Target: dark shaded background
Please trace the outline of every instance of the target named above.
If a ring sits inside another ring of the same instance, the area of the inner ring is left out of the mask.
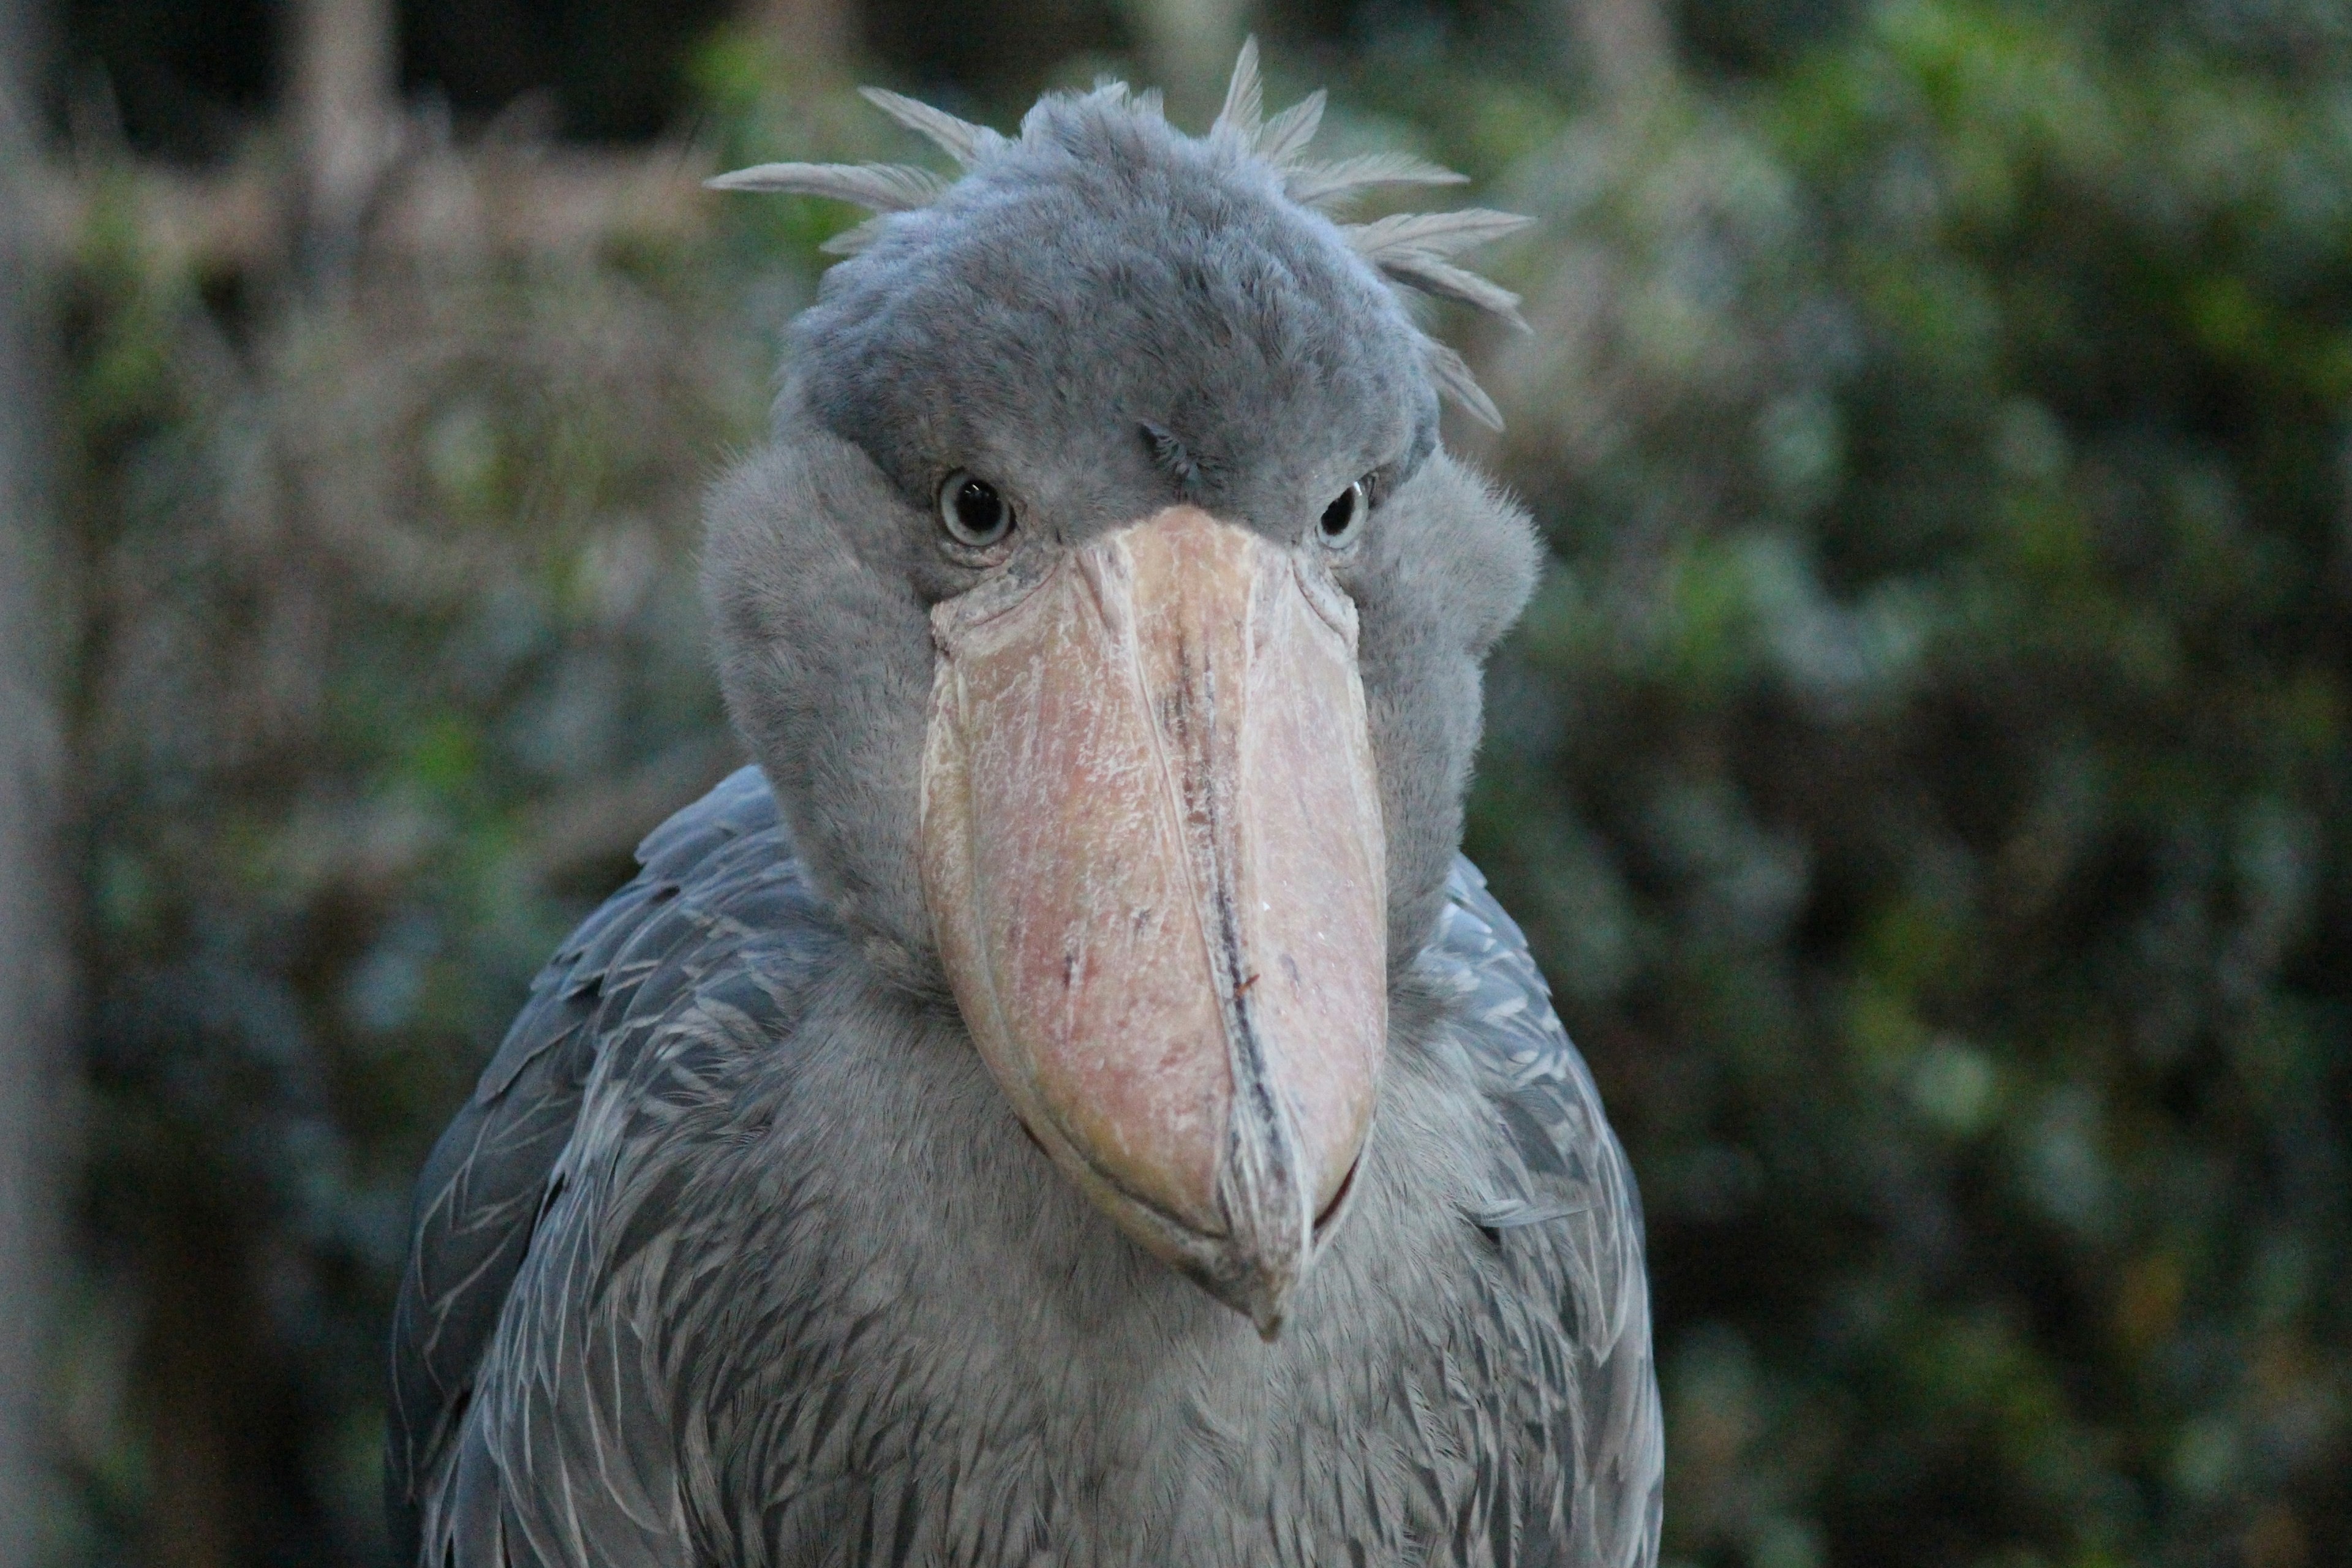
[[[1429,0],[586,3],[382,0],[70,0],[45,16],[44,123],[20,207],[42,268],[53,526],[5,535],[11,582],[46,608],[60,733],[76,1016],[64,1094],[17,1109],[69,1152],[52,1291],[38,1529],[7,1543],[41,1563],[375,1563],[381,1336],[415,1167],[555,941],[626,873],[635,837],[730,766],[690,583],[699,486],[760,426],[778,335],[847,211],[703,196],[701,174],[757,157],[920,157],[847,91],[875,79],[1006,126],[1040,89],[1141,70],[1198,105],[1244,26],[1265,37],[1277,97],[1332,87],[1331,142],[1413,148],[1471,173],[1475,199],[1541,218],[1490,261],[1529,300],[1524,337],[1441,314],[1507,412],[1507,436],[1452,431],[1536,507],[1555,552],[1544,590],[1496,665],[1470,846],[1530,931],[1643,1181],[1670,1429],[1668,1558],[1684,1565],[2325,1568],[2352,1548],[2352,17],[2324,0]]]

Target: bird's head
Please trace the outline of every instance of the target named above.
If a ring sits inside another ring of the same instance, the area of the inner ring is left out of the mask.
[[[1190,138],[1121,85],[1042,101],[1011,139],[885,93],[867,96],[957,159],[960,179],[896,166],[765,165],[717,184],[839,196],[876,208],[796,326],[773,437],[716,489],[707,572],[730,711],[763,764],[812,875],[884,970],[909,987],[949,993],[1020,1119],[1061,1170],[1128,1234],[1272,1333],[1297,1283],[1342,1216],[1376,1110],[1391,989],[1430,931],[1459,834],[1461,796],[1479,725],[1479,661],[1528,594],[1537,553],[1526,516],[1444,453],[1435,434],[1441,392],[1494,418],[1461,362],[1414,326],[1398,284],[1510,313],[1513,298],[1447,258],[1517,221],[1474,210],[1340,225],[1327,211],[1370,184],[1449,182],[1444,171],[1389,153],[1324,164],[1305,159],[1322,97],[1265,119],[1252,49],[1211,132]]]

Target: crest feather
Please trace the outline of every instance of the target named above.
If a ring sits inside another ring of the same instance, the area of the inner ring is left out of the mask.
[[[1005,139],[993,130],[959,119],[926,103],[878,88],[863,87],[859,95],[895,121],[942,148],[962,167],[970,167],[981,157],[1004,145]]]
[[[829,255],[846,257],[861,254],[881,237],[887,215],[877,215],[836,234],[819,244],[819,251]]]
[[[1367,224],[1343,226],[1342,233],[1353,249],[1394,281],[1427,293],[1456,300],[1490,312],[1525,330],[1527,325],[1517,310],[1518,296],[1488,279],[1447,262],[1444,258],[1526,227],[1532,220],[1520,216],[1477,207],[1450,212],[1393,215]]]
[[[1298,163],[1286,173],[1285,192],[1299,204],[1324,211],[1365,190],[1386,185],[1446,185],[1468,184],[1466,176],[1409,154],[1398,153],[1377,153],[1354,156],[1333,163]]]
[[[1228,134],[1240,140],[1245,145],[1255,147],[1261,129],[1263,110],[1263,86],[1259,67],[1259,50],[1255,36],[1244,40],[1223,106],[1212,128],[1211,135]]]
[[[1423,254],[1408,252],[1385,256],[1374,263],[1382,273],[1394,281],[1429,294],[1455,300],[1496,315],[1525,331],[1529,328],[1518,310],[1519,296],[1487,279]]]
[[[930,205],[950,184],[937,173],[907,164],[821,164],[782,163],[758,165],[713,178],[705,183],[714,189],[795,194],[843,200],[878,213],[905,212]]]
[[[1257,136],[1256,150],[1259,157],[1277,169],[1287,169],[1295,164],[1317,132],[1328,100],[1328,93],[1318,89],[1292,108],[1276,115],[1266,121]]]
[[[1356,253],[1377,262],[1393,255],[1416,254],[1441,258],[1527,228],[1534,221],[1525,216],[1479,208],[1469,208],[1447,212],[1399,214],[1360,225],[1343,226],[1342,232]]]
[[[1380,152],[1328,162],[1307,162],[1304,153],[1320,126],[1328,98],[1320,89],[1269,119],[1265,114],[1259,47],[1254,37],[1244,43],[1209,138],[1237,146],[1276,173],[1289,200],[1324,214],[1360,192],[1385,185],[1443,185],[1466,183],[1465,176],[1409,154]],[[1480,207],[1450,212],[1400,214],[1339,228],[1347,245],[1391,285],[1469,304],[1526,329],[1516,294],[1446,258],[1527,226],[1530,219]],[[878,215],[825,241],[824,251],[853,256],[879,238],[888,216],[927,206],[950,189],[950,178],[913,165],[778,163],[748,168],[707,181],[712,188],[815,195],[849,202]],[[861,96],[897,122],[932,142],[967,170],[1011,144],[1007,136],[885,89],[864,88]],[[1420,343],[1428,372],[1441,393],[1489,427],[1501,428],[1500,415],[1459,353],[1423,335]],[[1097,89],[1111,104],[1155,120],[1163,116],[1160,93],[1107,79]],[[1151,429],[1155,448],[1164,461],[1179,468],[1192,460],[1171,436]]]
[[[1465,359],[1452,348],[1424,336],[1423,342],[1425,365],[1441,394],[1452,399],[1476,421],[1491,430],[1500,431],[1505,426],[1498,409],[1478,383]]]

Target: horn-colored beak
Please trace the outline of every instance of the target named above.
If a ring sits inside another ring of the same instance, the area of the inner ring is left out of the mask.
[[[921,784],[920,868],[946,972],[977,1046],[1028,1129],[1062,1170],[1129,1236],[1248,1316],[1268,1338],[1340,1207],[1370,1130],[1386,1037],[1385,844],[1356,652],[1354,605],[1312,565],[1247,530],[1178,506],[1063,557],[1039,580],[976,590],[933,611],[939,657]]]

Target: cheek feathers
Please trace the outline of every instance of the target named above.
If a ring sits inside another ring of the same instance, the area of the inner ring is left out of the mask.
[[[719,483],[710,498],[704,587],[714,624],[722,686],[737,729],[764,770],[811,877],[867,943],[904,952],[918,965],[933,946],[914,865],[915,790],[933,659],[927,620],[904,571],[867,554],[887,548],[893,531],[884,525],[906,509],[861,453],[837,439],[802,428],[751,458]]]

